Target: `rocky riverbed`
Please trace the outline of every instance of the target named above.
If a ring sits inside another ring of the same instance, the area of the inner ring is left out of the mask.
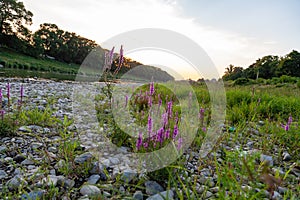
[[[3,107],[8,113],[17,103],[21,83],[24,87],[24,102],[22,109],[27,110],[35,109],[42,111],[51,110],[51,116],[59,121],[53,121],[54,126],[30,124],[18,127],[15,135],[9,136],[0,136],[0,189],[1,199],[78,199],[85,200],[94,198],[98,195],[100,199],[140,199],[157,200],[165,198],[170,199],[179,199],[180,190],[189,190],[204,199],[219,199],[220,182],[218,184],[218,174],[215,167],[210,166],[209,161],[214,160],[221,164],[224,160],[224,151],[239,151],[241,157],[258,153],[260,158],[255,162],[261,163],[265,161],[269,164],[271,174],[279,173],[282,177],[287,173],[287,178],[270,193],[261,180],[250,180],[259,182],[261,187],[253,188],[244,182],[241,186],[245,191],[250,190],[264,194],[264,199],[282,199],[287,191],[295,193],[299,192],[299,183],[300,177],[299,160],[295,160],[290,154],[291,149],[283,149],[278,146],[274,146],[273,152],[268,154],[256,148],[255,143],[260,140],[261,134],[254,127],[248,130],[251,134],[247,141],[240,143],[230,137],[226,142],[222,141],[215,150],[204,159],[200,159],[199,150],[194,148],[184,153],[182,157],[185,168],[180,176],[183,181],[194,182],[194,188],[173,187],[169,188],[166,180],[154,180],[142,171],[136,168],[132,154],[129,148],[125,147],[116,148],[108,144],[107,133],[110,127],[100,126],[94,122],[89,109],[79,109],[74,98],[74,91],[82,91],[85,97],[89,96],[84,91],[88,83],[84,84],[84,88],[81,90],[82,84],[74,82],[57,82],[49,80],[19,79],[0,79],[0,86],[5,94],[6,83],[10,82],[11,92],[11,108],[7,108],[7,98],[3,100]],[[99,87],[104,85],[100,83],[89,83],[91,88],[95,88],[94,92],[100,92]],[[264,126],[264,122],[258,122],[256,126]],[[66,122],[74,120],[70,125]],[[227,191],[229,195],[235,191]],[[242,140],[245,136],[239,135]],[[58,126],[54,124],[64,124]]]

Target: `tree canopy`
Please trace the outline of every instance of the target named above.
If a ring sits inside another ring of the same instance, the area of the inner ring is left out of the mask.
[[[257,61],[249,66],[249,67],[245,69],[241,67],[236,67],[233,65],[229,65],[226,70],[223,76],[223,80],[235,80],[239,78],[257,79],[258,78],[270,79],[274,77],[279,77],[285,75],[297,77],[300,77],[300,53],[294,49],[293,51],[283,57],[276,56],[272,55],[265,56],[256,60]]]

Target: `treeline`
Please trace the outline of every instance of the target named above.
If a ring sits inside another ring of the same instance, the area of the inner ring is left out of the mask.
[[[270,79],[278,77],[286,76],[295,77],[300,77],[300,53],[294,49],[293,51],[286,55],[282,57],[270,55],[264,57],[257,60],[247,68],[245,69],[233,65],[229,65],[226,69],[224,76],[222,78],[227,81],[227,80],[246,79],[257,79],[261,78],[266,79]]]

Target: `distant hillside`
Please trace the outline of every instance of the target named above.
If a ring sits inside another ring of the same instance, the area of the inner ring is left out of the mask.
[[[74,80],[78,74],[82,76],[94,76],[94,74],[99,74],[99,71],[94,71],[101,69],[103,65],[104,59],[103,54],[108,50],[105,50],[100,47],[96,48],[99,49],[100,48],[102,53],[97,54],[97,58],[91,60],[95,63],[89,63],[89,68],[83,70],[79,70],[81,65],[75,64],[69,64],[55,60],[52,58],[43,57],[45,58],[36,58],[20,53],[8,48],[0,47],[0,76],[5,77],[29,77],[50,78],[62,80]],[[131,76],[131,80],[140,80],[142,79],[151,80],[152,76],[155,81],[165,81],[174,80],[174,78],[166,72],[158,68],[151,66],[147,66],[143,65],[143,66],[139,68],[139,74],[129,73],[135,76]],[[124,74],[136,67],[143,64],[126,57],[124,60],[124,64],[119,73],[117,77],[120,78]],[[116,60],[112,66],[112,71],[116,68],[117,58],[116,54]],[[86,64],[90,60],[88,59],[83,63]],[[130,78],[127,75],[126,78]]]

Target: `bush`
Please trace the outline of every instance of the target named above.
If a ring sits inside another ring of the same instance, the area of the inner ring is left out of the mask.
[[[288,76],[286,75],[282,75],[280,78],[281,83],[296,83],[297,82],[297,78],[295,77]]]
[[[246,85],[251,83],[252,81],[249,80],[251,79],[243,78],[239,78],[234,81],[234,85]]]

